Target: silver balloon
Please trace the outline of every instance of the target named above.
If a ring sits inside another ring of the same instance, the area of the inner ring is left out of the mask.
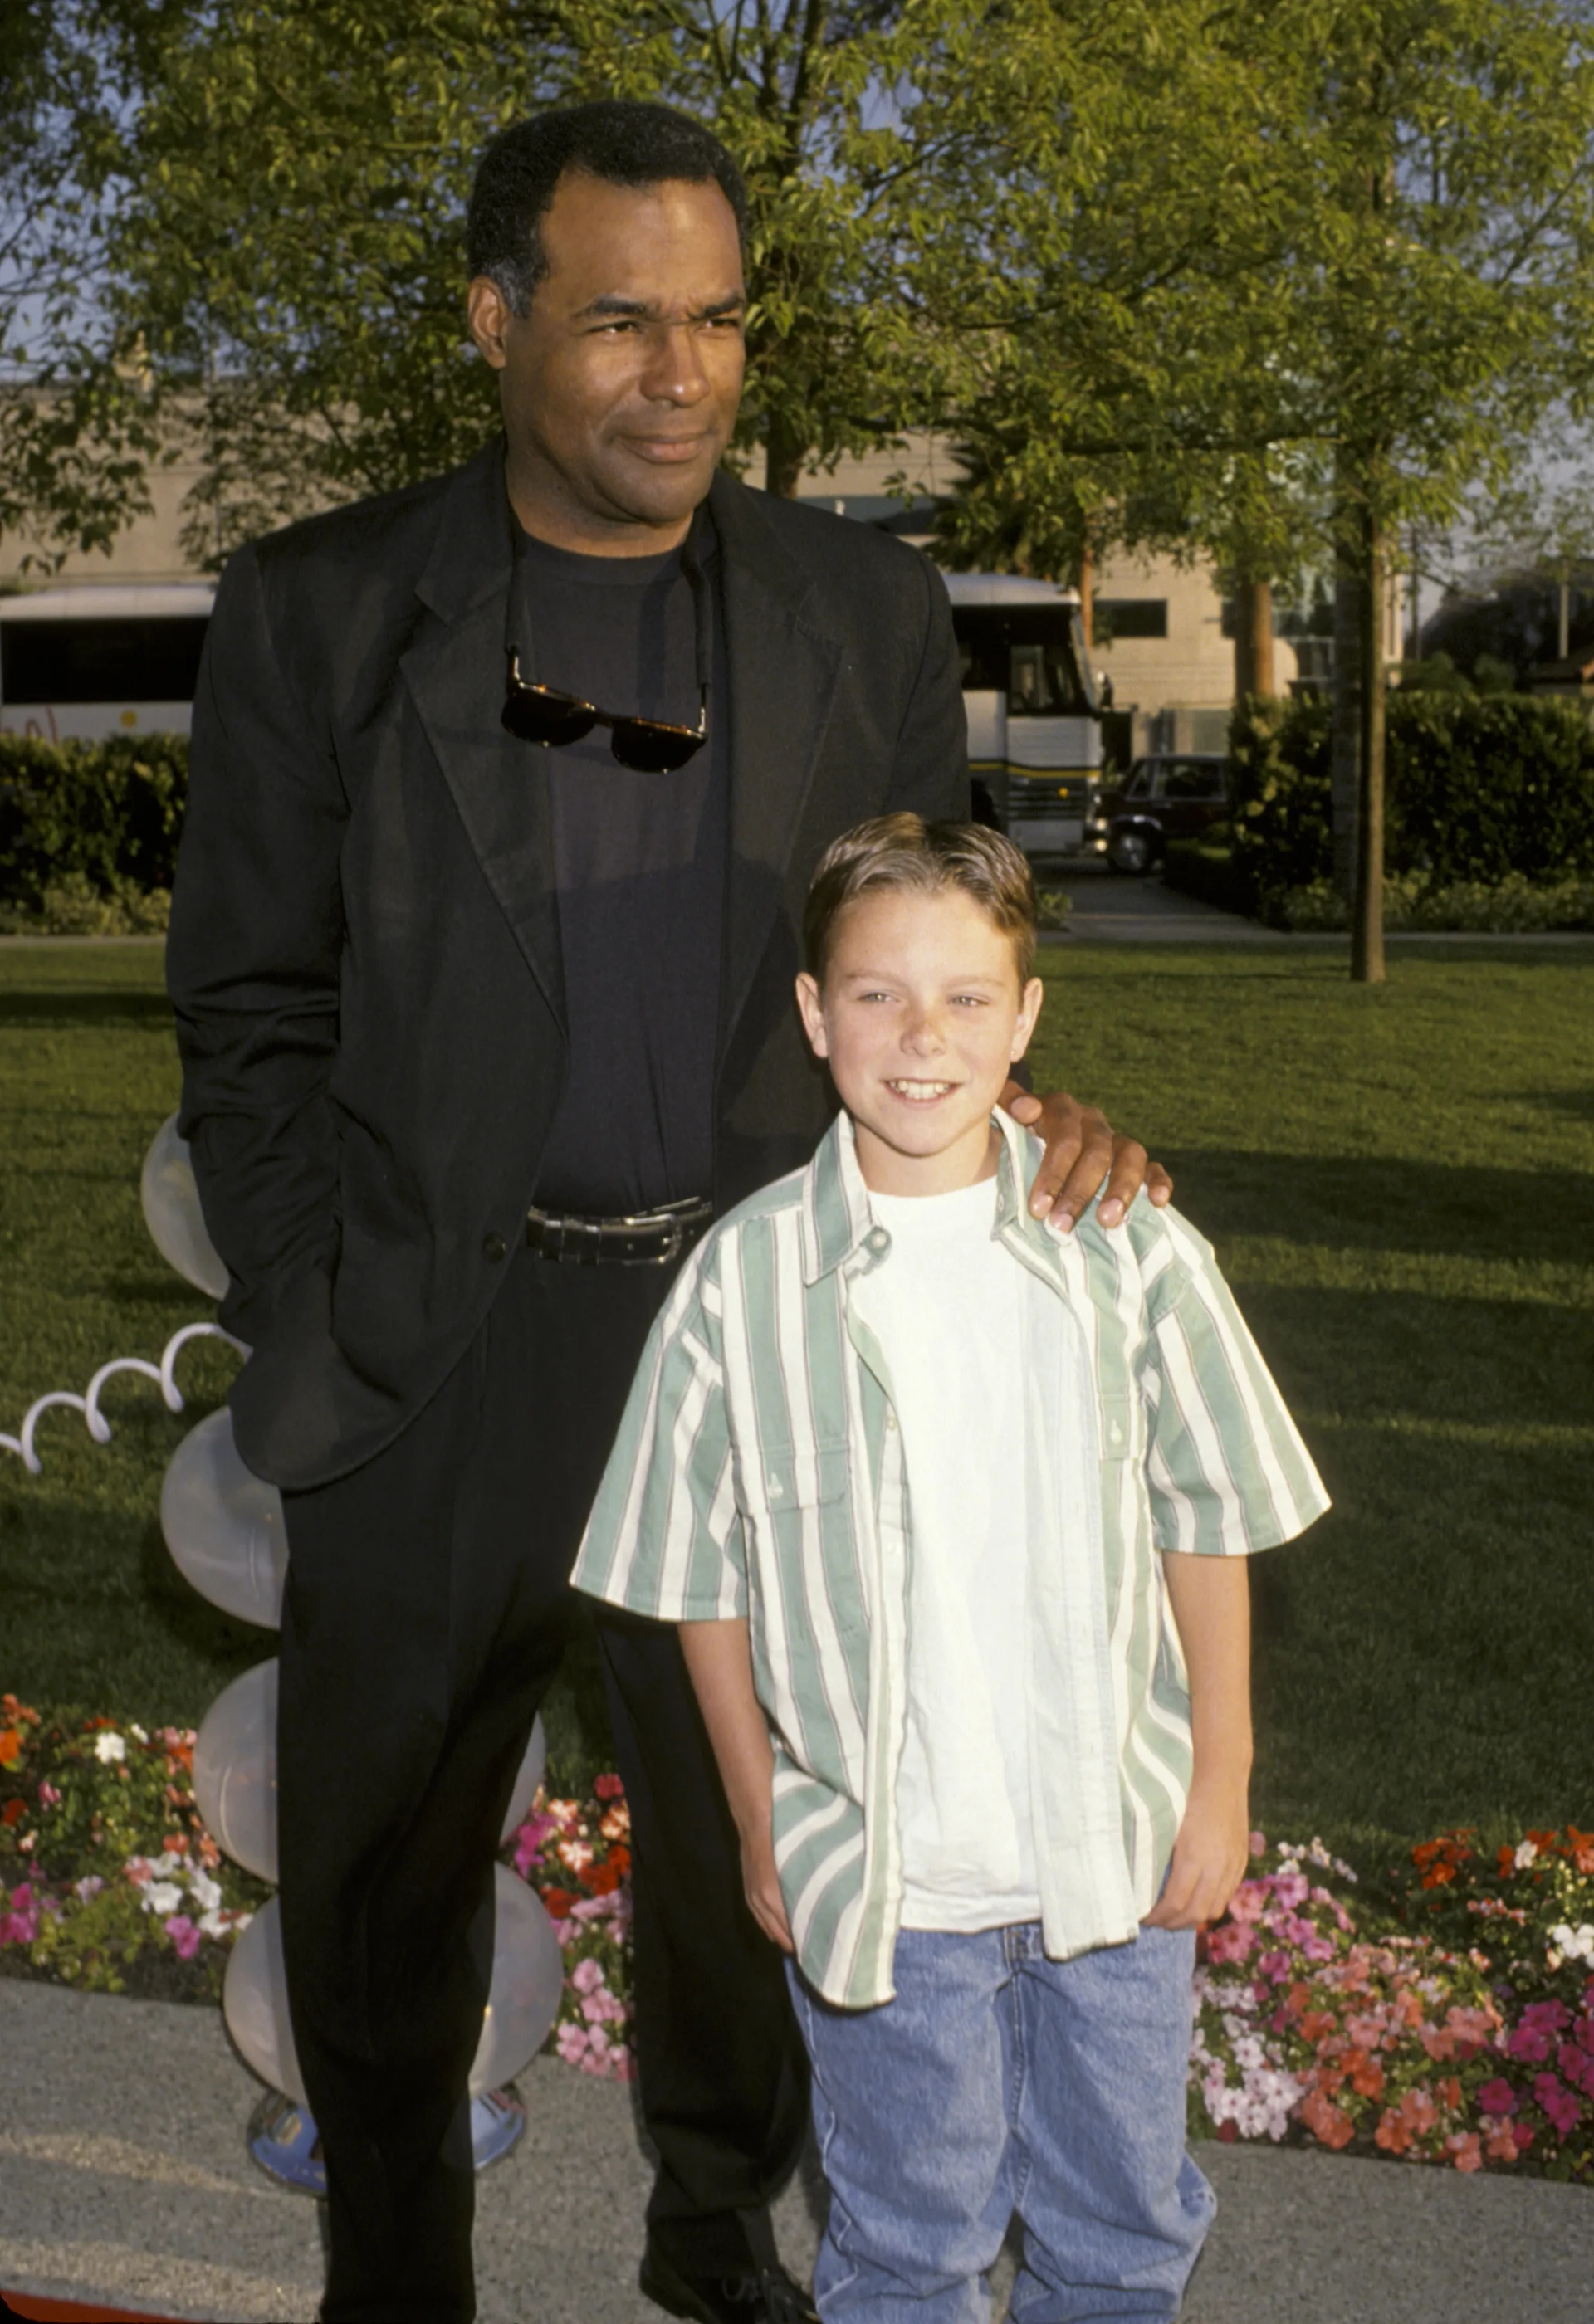
[[[273,1897],[255,1916],[235,1944],[227,1964],[223,1992],[224,2016],[230,2034],[246,2063],[264,2083],[304,2105],[307,2097],[294,2047],[289,2015],[278,1901]]]
[[[489,1997],[481,2039],[468,2080],[473,2098],[508,2082],[540,2051],[557,2016],[563,1988],[563,1961],[560,1944],[541,1898],[506,1867],[495,1867],[496,1928]]]
[[[214,1247],[206,1228],[187,1141],[179,1135],[175,1114],[162,1124],[151,1144],[141,1172],[141,1197],[146,1225],[160,1253],[187,1282],[218,1301],[228,1290],[228,1273]]]
[[[192,1777],[195,1798],[205,1826],[224,1853],[247,1870],[273,1884],[278,1880],[275,1771],[278,1664],[274,1657],[244,1673],[213,1702],[199,1729],[193,1754]]]
[[[501,1842],[507,1843],[529,1814],[537,1792],[542,1784],[546,1765],[546,1740],[540,1714],[534,1721],[524,1756],[516,1777],[501,1836]]]
[[[187,1579],[209,1600],[238,1618],[270,1628],[279,1627],[288,1558],[288,1544],[280,1492],[247,1470],[236,1451],[229,1412],[225,1407],[207,1417],[181,1441],[166,1471],[161,1495],[161,1529],[175,1562]]]
[[[496,1868],[496,1932],[488,2004],[468,2085],[474,2098],[511,2080],[540,2050],[557,2015],[564,1981],[560,1945],[539,1897],[505,1868]],[[227,1970],[223,1996],[226,2024],[244,2061],[264,2082],[302,2104],[306,2097],[289,2020],[278,1903],[273,1897],[236,1942]]]

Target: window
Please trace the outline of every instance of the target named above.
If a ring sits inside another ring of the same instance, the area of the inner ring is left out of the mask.
[[[1167,639],[1168,604],[1164,599],[1110,599],[1098,596],[1093,599],[1097,642],[1104,646],[1129,639]]]
[[[1077,611],[1061,600],[1055,604],[955,606],[954,627],[959,647],[960,683],[965,691],[993,691],[1005,696],[1009,716],[1089,715],[1094,705],[1081,671]]]
[[[206,616],[144,617],[0,622],[0,696],[7,705],[177,702],[192,700],[208,622]]]
[[[1165,770],[1162,795],[1171,799],[1211,801],[1224,797],[1224,770],[1221,765],[1194,760],[1171,764]]]

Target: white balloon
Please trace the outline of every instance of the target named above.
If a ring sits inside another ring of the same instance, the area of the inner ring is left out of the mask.
[[[268,2086],[305,2105],[307,2097],[295,2051],[289,2016],[278,1900],[273,1897],[255,1917],[235,1944],[227,1967],[222,2001],[227,2026],[246,2065]]]
[[[276,1794],[276,1733],[279,1665],[274,1657],[244,1673],[213,1702],[199,1729],[193,1754],[192,1778],[196,1802],[208,1831],[226,1854],[247,1870],[273,1884],[278,1880]]]
[[[529,1814],[536,1794],[542,1783],[546,1766],[546,1739],[540,1714],[534,1721],[524,1756],[516,1777],[501,1836],[501,1844],[507,1843]]]
[[[224,1407],[203,1420],[181,1442],[168,1466],[161,1490],[162,1533],[178,1567],[200,1594],[227,1612],[268,1628],[279,1627],[289,1545],[279,1489],[248,1471],[236,1450],[229,1411]]]
[[[474,2098],[511,2080],[539,2052],[557,2015],[563,1986],[562,1955],[542,1900],[506,1867],[495,1868],[496,1929],[489,1998],[468,2088]],[[223,1997],[226,2024],[244,2061],[262,2080],[301,2104],[308,2103],[289,2021],[278,1901],[273,1898],[235,1943],[226,1974]]]
[[[557,2016],[563,1988],[563,1960],[559,1941],[540,1896],[507,1868],[495,1867],[496,1926],[491,1982],[482,2035],[468,2080],[472,2097],[505,2084],[540,2051]]]
[[[148,1150],[142,1170],[141,1196],[146,1225],[162,1256],[191,1285],[218,1301],[225,1296],[230,1279],[206,1228],[188,1144],[178,1133],[175,1114],[161,1124]]]

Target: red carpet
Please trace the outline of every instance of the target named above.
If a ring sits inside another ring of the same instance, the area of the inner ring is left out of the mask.
[[[129,2311],[101,2305],[84,2305],[22,2293],[0,2293],[0,2318],[14,2317],[41,2324],[52,2324],[52,2319],[71,2319],[71,2324],[171,2324],[171,2320],[155,2318],[147,2311]]]

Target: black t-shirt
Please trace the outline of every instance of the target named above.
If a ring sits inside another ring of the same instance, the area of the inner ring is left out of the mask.
[[[708,742],[675,773],[635,773],[614,760],[607,726],[564,747],[522,746],[550,789],[570,1056],[568,1079],[537,1176],[536,1200],[545,1207],[613,1215],[712,1191],[713,1093],[728,818],[727,703],[715,537],[704,512],[690,540],[705,576],[713,631]],[[570,552],[522,535],[528,636],[516,639],[522,675],[607,710],[695,725],[699,710],[694,595],[679,549],[656,558],[607,558]]]

